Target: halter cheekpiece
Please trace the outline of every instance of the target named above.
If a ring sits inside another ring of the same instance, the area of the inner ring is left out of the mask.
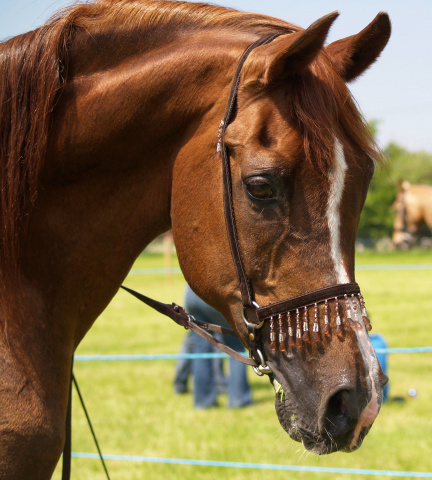
[[[234,335],[234,331],[198,321],[177,305],[163,304],[127,288],[123,288],[141,300],[186,328],[192,330],[231,356],[242,362],[253,366],[258,375],[268,374],[272,372],[266,364],[261,345],[262,339],[261,330],[265,323],[269,323],[269,347],[271,351],[285,352],[289,349],[300,349],[310,343],[319,343],[335,334],[341,339],[344,335],[344,325],[342,320],[345,314],[347,322],[353,329],[362,330],[363,326],[368,332],[372,328],[368,318],[364,301],[357,283],[338,284],[305,293],[301,295],[260,307],[255,300],[252,282],[248,277],[241,254],[236,224],[232,191],[232,182],[229,155],[224,142],[225,132],[231,121],[236,103],[242,68],[249,54],[257,47],[268,44],[281,34],[270,34],[249,45],[241,57],[232,84],[224,118],[219,125],[216,149],[218,156],[222,159],[224,213],[229,244],[239,283],[243,307],[242,316],[248,331],[248,347],[250,358],[245,357],[219,342],[204,330],[219,331]],[[334,325],[331,323],[334,316]]]

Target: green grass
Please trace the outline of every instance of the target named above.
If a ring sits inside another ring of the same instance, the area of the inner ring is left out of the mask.
[[[226,409],[226,396],[220,396],[221,408],[205,411],[193,410],[191,394],[176,396],[173,392],[174,361],[76,362],[75,371],[103,451],[110,454],[292,465],[432,472],[432,423],[430,411],[432,404],[432,384],[429,379],[432,368],[432,354],[394,354],[389,357],[390,397],[404,397],[404,403],[390,402],[384,406],[373,428],[357,452],[319,457],[304,451],[301,445],[290,440],[280,427],[273,406],[274,398],[273,389],[266,378],[258,378],[250,369],[249,376],[253,390],[254,406],[239,410]],[[357,280],[360,284],[372,319],[374,330],[383,334],[391,347],[432,346],[432,297],[430,293],[432,271],[399,271],[357,271]],[[176,353],[186,332],[124,292],[120,291],[78,348],[78,354],[99,354]],[[225,476],[235,480],[292,479],[348,480],[352,475],[273,471],[112,461],[107,461],[112,480],[120,479],[183,480],[219,479]],[[184,281],[180,273],[168,277],[161,275],[130,275],[125,284],[161,301],[182,303]],[[357,264],[393,264],[432,263],[432,252],[417,251],[379,254],[368,251],[357,256]],[[77,397],[74,393],[73,420],[73,450],[77,452],[96,452]],[[105,478],[99,461],[75,458],[72,462],[73,479],[96,480]],[[164,267],[164,261],[160,255],[142,255],[137,262],[135,268]],[[408,397],[408,388],[417,388],[418,396],[414,400]],[[60,480],[60,468],[53,478]]]

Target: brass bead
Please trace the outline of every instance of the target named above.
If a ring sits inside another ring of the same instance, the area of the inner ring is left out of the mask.
[[[252,342],[253,341],[255,340],[255,336],[254,333],[249,333],[249,338]]]

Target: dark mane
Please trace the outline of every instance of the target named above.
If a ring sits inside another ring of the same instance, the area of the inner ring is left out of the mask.
[[[216,28],[221,26],[254,33],[258,35],[272,31],[296,31],[298,27],[278,19],[262,15],[249,13],[209,4],[182,1],[148,0],[97,0],[93,3],[83,4],[74,6],[62,12],[74,12],[75,21],[81,28],[90,29],[96,28],[100,31],[115,28],[125,29],[129,31],[147,26],[154,29],[160,26],[169,31],[175,30]]]
[[[45,152],[49,128],[50,116],[62,83],[60,73],[60,67],[64,54],[70,27],[62,22],[58,22],[11,39],[0,45],[0,103],[1,107],[0,124],[0,242],[1,277],[3,286],[7,274],[13,272],[17,261],[19,238],[24,233],[28,215],[36,196],[39,176]]]
[[[30,211],[37,195],[39,178],[45,155],[52,111],[61,92],[63,81],[62,72],[67,70],[67,60],[68,44],[77,30],[107,32],[117,29],[138,29],[142,26],[164,27],[166,31],[203,28],[215,28],[222,25],[228,28],[239,29],[258,34],[277,29],[286,32],[296,28],[282,21],[264,16],[245,13],[200,3],[160,1],[100,0],[93,3],[77,4],[59,12],[47,24],[36,30],[9,40],[0,45],[0,231],[0,285],[4,286],[6,280],[17,268],[19,240],[25,233]]]

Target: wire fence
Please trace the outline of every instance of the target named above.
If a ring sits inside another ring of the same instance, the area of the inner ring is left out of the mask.
[[[167,360],[192,359],[230,358],[226,353],[184,353],[182,354],[135,354],[127,355],[129,354],[107,355],[76,355],[74,358],[75,361],[121,361],[154,360]],[[408,353],[432,353],[432,347],[414,347],[410,348],[375,348],[376,354]]]
[[[102,459],[115,461],[149,463],[203,466],[210,467],[265,470],[319,473],[328,473],[352,475],[365,475],[383,477],[383,476],[405,478],[432,478],[432,472],[397,471],[389,470],[365,469],[336,468],[322,467],[289,465],[269,464],[237,462],[231,462],[207,460],[165,458],[123,455],[104,454]],[[138,361],[193,359],[224,358],[230,358],[224,353],[204,353],[198,354],[186,353],[184,354],[160,354],[114,355],[78,355],[74,356],[74,361]],[[374,348],[377,354],[391,354],[432,353],[432,347],[409,347],[407,348]],[[95,453],[72,452],[72,456],[76,458],[99,459],[99,455]]]
[[[252,463],[215,461],[186,459],[161,458],[137,456],[115,455],[107,455],[103,455],[104,460],[111,460],[135,462],[148,463],[158,463],[184,465],[206,466],[230,468],[255,469],[305,472],[324,473],[335,473],[351,475],[363,475],[420,478],[432,478],[432,473],[424,472],[382,470],[368,469],[333,468],[325,467],[302,466]],[[93,459],[99,459],[99,454],[72,452],[73,457]]]

